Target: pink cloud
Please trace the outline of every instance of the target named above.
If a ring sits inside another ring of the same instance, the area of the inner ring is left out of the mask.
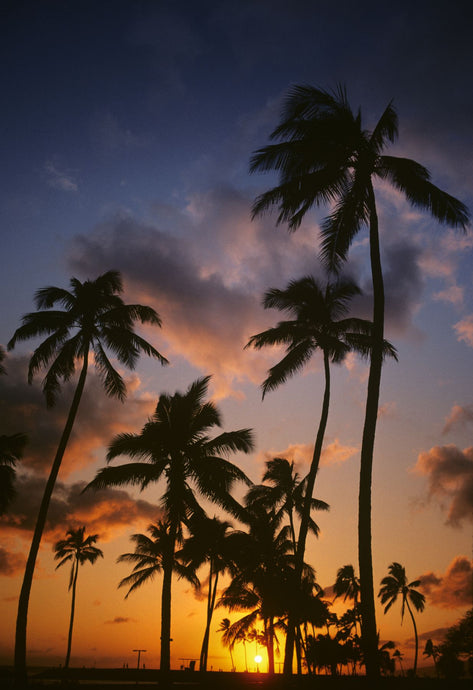
[[[458,340],[465,342],[468,346],[473,347],[473,315],[469,315],[462,320],[456,323],[453,327],[457,334]]]
[[[456,429],[462,428],[471,423],[473,423],[473,404],[465,406],[454,405],[446,421],[441,434],[446,434]]]

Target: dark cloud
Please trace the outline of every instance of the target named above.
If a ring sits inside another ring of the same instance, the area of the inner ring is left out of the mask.
[[[66,420],[74,389],[74,382],[64,383],[55,408],[47,409],[41,389],[40,379],[29,386],[27,382],[28,357],[11,355],[7,359],[7,374],[0,379],[0,433],[9,434],[20,432],[27,434],[29,440],[20,465],[41,475],[49,470]],[[115,433],[142,428],[155,403],[148,398],[140,398],[136,392],[139,382],[136,376],[125,376],[128,387],[128,397],[125,404],[106,396],[101,382],[91,366],[81,402],[61,470],[65,474],[97,461],[96,450],[107,447]]]
[[[428,452],[419,454],[415,469],[416,473],[428,476],[428,498],[438,501],[443,510],[447,512],[447,524],[454,527],[459,527],[465,521],[469,522],[473,521],[473,448],[468,448],[462,451],[454,445],[432,447]]]
[[[63,537],[67,529],[85,524],[88,533],[98,533],[102,541],[112,538],[116,532],[130,528],[135,529],[141,524],[148,524],[159,519],[161,512],[157,506],[141,499],[136,500],[126,491],[115,489],[89,490],[82,494],[87,482],[80,482],[69,485],[57,481],[50,503],[44,537],[48,541],[53,542]],[[0,518],[0,524],[3,530],[12,533],[28,536],[34,528],[39,505],[44,491],[44,479],[20,474],[17,483],[17,495],[8,513]]]
[[[444,575],[439,575],[431,571],[420,576],[422,592],[427,596],[431,604],[443,608],[450,609],[454,609],[465,606],[471,606],[473,594],[473,566],[472,561],[465,556],[457,556],[448,567]]]
[[[271,318],[261,307],[262,294],[270,286],[283,287],[290,278],[306,273],[318,265],[316,258],[315,233],[301,232],[296,239],[289,237],[284,229],[276,231],[270,222],[251,222],[249,217],[250,201],[233,190],[226,189],[193,198],[183,218],[182,233],[170,235],[151,225],[146,225],[129,216],[119,216],[98,228],[90,235],[77,237],[72,248],[70,262],[72,269],[82,275],[98,274],[112,265],[122,272],[126,280],[127,292],[140,301],[153,305],[163,318],[163,328],[159,336],[168,341],[171,350],[170,357],[183,356],[196,367],[213,374],[216,388],[228,393],[232,384],[246,378],[259,382],[266,371],[265,357],[243,350],[250,336],[264,328]]]
[[[128,617],[126,617],[118,616],[111,620],[105,621],[105,624],[120,624],[132,622],[136,622],[136,619],[135,619]]]

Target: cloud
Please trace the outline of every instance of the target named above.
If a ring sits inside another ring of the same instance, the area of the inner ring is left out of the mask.
[[[116,616],[114,619],[105,621],[104,624],[112,624],[112,625],[132,622],[136,622],[136,619],[128,617]]]
[[[444,575],[439,575],[431,571],[423,574],[420,576],[422,592],[429,598],[430,603],[441,608],[450,609],[454,609],[465,606],[471,606],[473,586],[473,566],[472,561],[465,556],[457,556],[448,567]]]
[[[250,201],[231,188],[193,197],[182,215],[182,226],[171,235],[152,225],[145,224],[128,215],[117,216],[89,235],[76,237],[70,256],[70,263],[74,271],[86,275],[97,274],[113,266],[125,276],[127,292],[136,300],[154,306],[163,319],[163,326],[160,336],[168,342],[170,361],[183,357],[203,373],[212,373],[217,397],[228,395],[242,396],[240,384],[246,381],[261,383],[270,364],[267,354],[243,350],[250,336],[277,320],[278,315],[265,312],[260,304],[267,286],[283,287],[295,275],[302,275],[317,266],[315,242],[309,231],[292,238],[282,229],[278,231],[267,221],[250,222]]]
[[[456,429],[463,428],[467,425],[473,422],[473,404],[465,406],[454,405],[448,417],[442,430],[442,434],[446,434]]]
[[[468,448],[462,451],[453,444],[451,445],[433,447],[427,452],[419,454],[414,471],[428,477],[428,500],[437,500],[443,510],[447,512],[446,524],[458,528],[464,521],[473,522],[473,448]]]
[[[0,575],[9,576],[14,576],[23,570],[25,566],[25,557],[21,554],[11,552],[0,546]]]
[[[282,450],[269,450],[259,454],[257,460],[266,462],[276,457],[281,457],[293,462],[297,471],[304,475],[308,470],[312,461],[313,452],[314,448],[313,444],[291,444]],[[328,466],[344,462],[358,452],[358,448],[353,446],[343,446],[338,439],[336,439],[324,447],[321,458],[320,466]]]
[[[355,446],[343,446],[337,438],[333,442],[325,446],[322,452],[321,461],[321,466],[327,466],[341,463],[346,461],[352,457],[358,452],[359,448]]]
[[[20,432],[27,434],[29,440],[20,466],[41,474],[49,470],[66,420],[75,385],[74,381],[64,384],[55,407],[47,410],[39,382],[28,385],[27,378],[28,356],[8,356],[7,361],[7,376],[2,377],[0,393],[0,433],[10,434]],[[106,396],[102,385],[91,364],[82,399],[61,469],[61,475],[66,476],[72,472],[97,461],[97,449],[108,446],[113,436],[124,431],[133,431],[142,428],[157,401],[137,392],[141,381],[135,374],[124,376],[129,393],[125,404]]]
[[[59,481],[56,484],[49,508],[44,537],[48,542],[54,542],[63,537],[68,528],[85,525],[88,533],[98,533],[101,541],[106,541],[116,536],[117,532],[122,532],[131,528],[136,529],[142,524],[146,525],[159,519],[161,512],[158,506],[141,499],[137,500],[126,491],[117,489],[89,490],[82,494],[87,482],[79,482],[67,485]],[[4,533],[15,534],[29,539],[34,527],[40,502],[44,491],[44,479],[20,474],[17,480],[17,495],[8,513],[0,517],[0,524]]]
[[[453,327],[457,335],[458,340],[465,342],[468,346],[473,347],[473,314],[467,316],[463,319],[455,324]]]
[[[441,301],[445,302],[450,303],[457,306],[461,306],[463,302],[464,294],[464,289],[457,285],[452,285],[443,290],[438,292],[433,295],[433,299],[437,301]]]
[[[47,161],[44,166],[44,172],[46,180],[49,186],[53,187],[53,188],[68,192],[78,192],[78,185],[69,171],[60,170],[53,161]]]

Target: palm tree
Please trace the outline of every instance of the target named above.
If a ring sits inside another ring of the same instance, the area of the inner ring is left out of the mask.
[[[215,517],[211,518],[198,516],[188,524],[192,535],[185,541],[180,553],[182,560],[196,570],[205,563],[209,565],[206,625],[201,650],[199,667],[202,672],[207,670],[208,651],[211,623],[216,601],[216,597],[219,578],[229,566],[229,531],[231,524],[226,521],[222,521]]]
[[[66,538],[57,542],[54,547],[55,554],[54,559],[60,561],[56,567],[56,570],[66,563],[71,562],[71,569],[69,583],[69,590],[72,590],[71,611],[68,638],[67,650],[64,667],[68,669],[70,660],[76,597],[76,591],[79,566],[87,562],[94,564],[98,557],[103,557],[103,552],[98,548],[94,546],[98,538],[98,534],[92,535],[85,537],[85,525],[76,529],[70,528],[66,534]]]
[[[8,508],[16,493],[14,484],[16,475],[15,468],[16,462],[22,457],[23,451],[28,439],[26,435],[21,433],[17,433],[12,435],[0,435],[0,515],[4,514]]]
[[[337,572],[336,581],[334,587],[335,599],[342,596],[344,597],[343,602],[350,598],[353,602],[353,608],[355,616],[355,620],[358,620],[358,609],[360,589],[360,580],[355,574],[353,565],[349,564],[340,568]]]
[[[287,222],[290,231],[296,231],[304,216],[313,206],[329,205],[333,208],[322,224],[322,257],[330,270],[338,271],[342,262],[346,259],[351,242],[361,228],[368,227],[373,291],[373,339],[361,453],[359,497],[359,557],[364,654],[368,675],[379,676],[371,544],[371,490],[373,458],[383,355],[384,325],[384,288],[380,249],[378,219],[374,188],[374,180],[388,181],[415,206],[427,210],[439,221],[465,230],[469,221],[467,206],[434,185],[426,168],[411,159],[383,155],[384,148],[398,137],[398,119],[393,104],[389,103],[371,133],[362,127],[361,111],[354,113],[349,104],[346,91],[342,86],[331,92],[307,85],[296,85],[290,90],[283,109],[281,122],[270,136],[276,142],[256,151],[251,161],[251,171],[279,171],[279,184],[257,198],[253,207],[253,217],[276,206],[279,210],[277,223]]]
[[[233,650],[236,640],[231,634],[231,622],[229,618],[226,617],[221,620],[220,625],[216,632],[222,632],[222,644],[228,647],[231,661],[231,670],[235,672],[235,666],[233,658]]]
[[[343,318],[347,312],[349,300],[361,292],[352,281],[342,281],[322,287],[313,277],[309,276],[297,281],[291,281],[285,290],[271,289],[265,295],[263,303],[265,308],[275,308],[288,313],[293,319],[280,322],[274,327],[251,337],[248,345],[260,349],[264,347],[282,344],[286,346],[286,354],[280,362],[271,368],[262,386],[263,394],[277,387],[302,368],[319,348],[323,356],[325,384],[321,415],[317,432],[310,469],[307,477],[304,502],[301,518],[296,559],[295,583],[300,582],[307,534],[309,528],[312,496],[322,450],[330,403],[330,363],[341,363],[350,351],[356,351],[365,356],[369,355],[372,345],[373,328],[370,322],[355,317]],[[294,640],[294,616],[290,616],[286,645],[284,667],[287,674],[291,674]],[[395,357],[395,349],[383,340],[383,355],[387,353]]]
[[[29,363],[28,380],[30,384],[40,369],[49,367],[43,382],[43,389],[48,407],[54,406],[61,381],[68,382],[75,373],[77,362],[82,362],[80,373],[66,422],[50,472],[40,507],[25,571],[18,607],[15,648],[15,682],[20,689],[26,687],[26,636],[28,605],[35,565],[53,489],[74,423],[85,384],[91,351],[94,356],[94,363],[108,396],[124,400],[127,393],[124,381],[107,356],[106,349],[110,350],[120,362],[133,370],[141,352],[156,358],[164,365],[168,361],[152,346],[134,331],[135,321],[161,326],[161,319],[153,308],[136,304],[126,305],[120,296],[123,290],[120,272],[110,270],[93,281],[87,280],[82,283],[76,278],[70,280],[71,291],[56,287],[48,287],[38,290],[35,296],[37,312],[27,313],[8,344],[8,349],[12,349],[18,342],[45,335],[49,336],[35,350]],[[63,310],[52,309],[56,304],[61,305]]]
[[[297,538],[294,520],[294,513],[301,517],[303,510],[306,478],[301,479],[299,475],[294,468],[294,462],[290,462],[284,458],[274,458],[266,462],[266,470],[262,479],[262,484],[251,486],[247,494],[246,499],[249,504],[260,504],[266,508],[274,510],[276,519],[283,519],[285,514],[289,521],[294,554],[297,548]],[[311,510],[328,510],[329,506],[326,502],[312,498]],[[319,527],[310,515],[308,528],[316,537],[319,533]]]
[[[397,600],[398,596],[401,596],[401,622],[403,619],[406,605],[414,628],[415,642],[414,675],[416,675],[418,651],[418,640],[417,629],[412,609],[410,604],[419,612],[423,612],[425,605],[425,596],[414,588],[420,586],[420,580],[416,580],[408,583],[404,566],[394,561],[388,568],[389,575],[385,577],[381,580],[381,587],[378,595],[381,599],[381,603],[386,605],[384,609],[385,614]]]
[[[177,392],[172,396],[166,393],[160,395],[155,412],[138,434],[126,433],[120,434],[113,439],[106,459],[110,461],[121,455],[129,455],[134,461],[127,464],[102,468],[88,486],[98,489],[111,486],[138,485],[143,489],[153,482],[164,481],[165,487],[160,502],[169,523],[170,548],[166,558],[173,559],[177,543],[182,537],[182,529],[193,517],[205,514],[197,499],[195,492],[229,510],[233,509],[236,503],[229,493],[235,481],[249,482],[244,472],[222,456],[240,451],[248,454],[253,448],[252,432],[248,429],[222,433],[214,438],[209,438],[208,433],[212,428],[221,426],[221,416],[215,404],[204,400],[211,377],[204,377],[194,382],[184,394]],[[163,567],[163,602],[161,626],[161,670],[167,673],[170,668],[171,594],[171,567]]]
[[[122,554],[117,559],[117,563],[128,563],[134,566],[131,574],[121,580],[118,587],[129,587],[124,599],[144,584],[153,580],[157,574],[163,573],[163,581],[161,593],[161,616],[166,609],[166,593],[164,583],[174,573],[190,582],[195,586],[199,584],[194,570],[182,562],[178,555],[173,552],[178,540],[173,544],[171,535],[170,524],[169,520],[158,520],[156,524],[150,524],[147,530],[150,536],[140,533],[131,535],[130,539],[134,542],[135,546],[134,552]]]

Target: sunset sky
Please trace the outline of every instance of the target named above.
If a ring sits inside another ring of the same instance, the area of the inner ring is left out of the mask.
[[[68,568],[55,571],[52,548],[71,525],[85,524],[88,533],[96,533],[105,558],[81,568],[71,665],[135,665],[138,647],[148,668],[159,664],[160,579],[126,599],[116,584],[131,571],[115,559],[133,547],[128,537],[159,517],[159,485],[140,493],[126,489],[79,494],[103,464],[107,447],[116,432],[140,430],[162,392],[184,391],[197,377],[212,374],[211,394],[222,410],[224,430],[253,427],[256,441],[254,454],[234,458],[254,482],[260,480],[266,460],[279,455],[294,460],[300,473],[307,471],[320,412],[323,388],[322,362],[316,357],[304,372],[261,401],[261,383],[281,352],[243,350],[250,336],[277,322],[280,314],[261,308],[263,292],[310,273],[324,279],[318,259],[319,224],[327,209],[308,215],[295,235],[275,225],[275,214],[250,221],[253,198],[275,183],[273,175],[248,175],[249,159],[278,123],[282,100],[292,84],[308,83],[328,89],[344,82],[354,111],[361,106],[365,128],[372,127],[392,98],[399,115],[399,140],[388,153],[415,158],[430,170],[433,182],[473,208],[473,114],[471,21],[463,15],[464,1],[399,1],[389,8],[378,1],[258,0],[25,1],[7,1],[0,27],[2,161],[0,195],[3,294],[0,343],[5,347],[26,312],[32,311],[34,291],[49,284],[67,287],[70,277],[93,278],[110,269],[122,271],[126,301],[152,305],[162,317],[163,327],[143,330],[145,337],[172,362],[168,368],[143,358],[134,372],[125,372],[129,395],[125,404],[106,399],[92,368],[73,435],[55,491],[32,590],[28,632],[29,663],[64,663],[69,609]],[[473,492],[473,289],[472,285],[473,233],[459,234],[410,207],[394,189],[376,186],[386,287],[386,331],[400,358],[384,366],[373,478],[373,544],[375,589],[392,561],[402,562],[411,581],[420,577],[428,605],[417,618],[421,651],[428,637],[440,643],[443,632],[471,607]],[[71,386],[66,385],[56,408],[47,411],[38,380],[28,387],[26,368],[34,343],[25,343],[9,353],[0,386],[0,435],[26,431],[30,440],[18,469],[18,499],[0,522],[0,663],[11,663],[18,593],[37,508],[69,403]],[[329,596],[339,566],[357,563],[357,506],[359,459],[367,377],[367,364],[353,357],[333,370],[332,403],[316,495],[330,504],[330,512],[316,515],[322,536],[309,542],[308,557]],[[205,600],[180,581],[174,588],[172,667],[199,656],[205,609]],[[370,319],[370,281],[367,236],[363,231],[352,246],[347,271],[364,292],[353,304],[354,314]],[[378,607],[377,622],[382,640],[393,639],[410,659],[413,648],[412,626],[396,606],[385,617]],[[216,609],[208,666],[229,670],[230,660],[215,631],[227,610]],[[243,670],[243,650],[236,650],[237,669]]]

